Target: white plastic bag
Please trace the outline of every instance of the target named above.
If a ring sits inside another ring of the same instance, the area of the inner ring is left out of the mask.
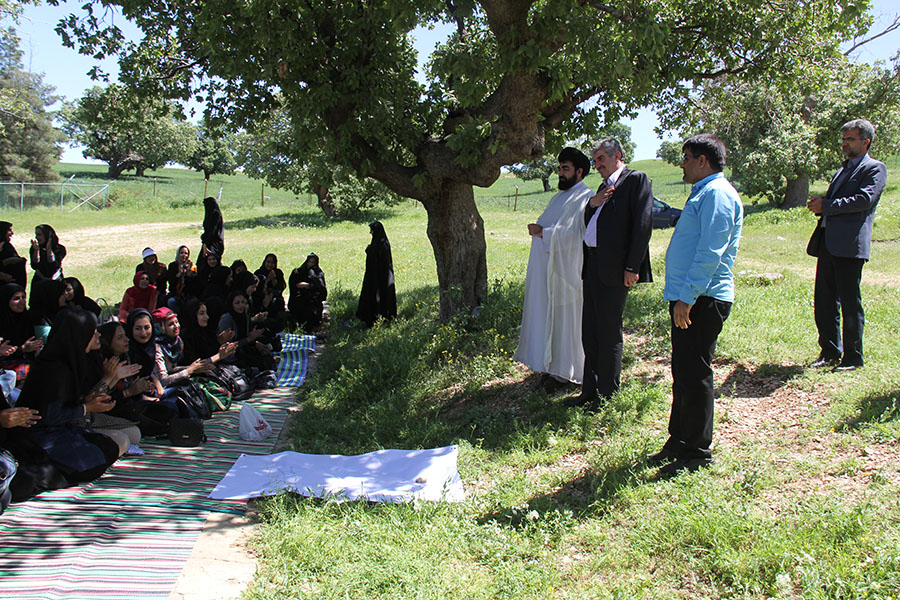
[[[264,439],[272,433],[272,429],[256,408],[248,404],[243,403],[240,413],[240,436],[243,440],[250,441],[259,441]]]

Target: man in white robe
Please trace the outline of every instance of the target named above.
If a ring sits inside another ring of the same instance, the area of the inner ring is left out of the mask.
[[[559,193],[554,196],[536,223],[527,225],[532,241],[526,277],[524,306],[519,344],[514,358],[545,377],[542,382],[550,391],[565,382],[580,383],[583,372],[584,354],[581,342],[582,318],[582,282],[581,275],[583,256],[582,246],[585,229],[584,208],[593,193],[582,180],[590,171],[590,159],[575,148],[566,148],[559,154]]]

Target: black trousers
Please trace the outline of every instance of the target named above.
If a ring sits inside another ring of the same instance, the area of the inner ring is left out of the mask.
[[[623,285],[617,286],[609,286],[601,284],[596,277],[587,276],[584,281],[584,296],[582,322],[582,343],[585,356],[582,383],[582,394],[585,399],[591,400],[600,397],[608,399],[619,389],[622,363],[623,341],[623,332],[622,321],[628,288]],[[591,273],[591,261],[601,259],[589,253],[585,257],[585,273]]]
[[[828,252],[823,241],[819,246],[814,293],[814,312],[820,348],[820,357],[829,360],[841,360],[842,364],[861,366],[863,362],[862,338],[864,323],[864,310],[862,304],[860,290],[861,274],[865,259],[836,257]]]
[[[711,456],[710,446],[712,441],[714,404],[714,385],[712,363],[718,336],[730,312],[732,303],[704,296],[700,296],[690,311],[691,325],[686,329],[676,328],[672,314],[676,302],[670,302],[672,354],[673,400],[668,430],[670,437],[664,447],[672,451],[681,459],[706,458]]]

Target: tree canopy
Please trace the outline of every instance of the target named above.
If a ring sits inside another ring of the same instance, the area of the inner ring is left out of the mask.
[[[661,123],[687,136],[696,131],[713,131],[727,145],[732,177],[749,196],[762,196],[774,204],[787,208],[805,205],[808,198],[809,181],[831,174],[842,160],[839,141],[841,124],[855,118],[866,118],[876,126],[876,136],[871,151],[883,157],[900,151],[900,69],[854,62],[842,57],[836,57],[817,65],[810,65],[796,74],[789,84],[777,85],[768,81],[743,81],[729,77],[702,84],[688,97],[668,105],[660,113]]]
[[[12,29],[2,29],[0,33],[0,181],[54,181],[59,178],[52,166],[58,161],[65,136],[52,123],[53,114],[47,109],[58,100],[53,94],[54,89],[44,84],[41,76],[26,71],[22,64],[18,38]]]
[[[296,156],[309,156],[323,146],[345,166],[379,181],[398,194],[420,200],[428,213],[427,232],[435,253],[443,317],[482,301],[487,291],[484,226],[474,201],[472,186],[490,186],[504,166],[543,156],[548,134],[574,140],[598,130],[599,125],[707,79],[729,74],[751,77],[791,70],[793,64],[833,55],[838,43],[866,27],[868,0],[828,0],[753,2],[734,0],[712,3],[697,0],[643,0],[625,3],[516,0],[464,0],[460,2],[388,0],[285,3],[274,0],[244,3],[221,0],[193,3],[146,0],[88,0],[81,14],[68,16],[58,27],[64,41],[95,57],[119,51],[122,79],[145,92],[186,99],[194,95],[207,103],[210,116],[247,128],[279,107],[289,113]],[[417,27],[441,22],[455,25],[455,32],[431,55],[421,84],[410,33]],[[116,6],[146,34],[139,42],[124,42],[120,30],[103,20],[110,6]]]
[[[64,131],[85,146],[84,155],[108,163],[108,176],[115,179],[126,170],[135,169],[138,176],[143,176],[145,169],[159,168],[170,162],[186,164],[191,156],[197,143],[195,127],[183,120],[175,104],[151,97],[140,97],[130,92],[126,85],[112,84],[106,87],[95,86],[86,91],[83,97],[64,106],[61,112]]]
[[[186,164],[191,168],[202,173],[207,181],[214,174],[231,175],[238,166],[233,147],[233,135],[226,133],[223,127],[211,126],[205,119],[196,130],[197,139],[195,147]]]

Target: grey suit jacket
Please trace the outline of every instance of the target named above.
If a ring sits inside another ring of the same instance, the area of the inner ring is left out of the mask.
[[[839,177],[834,177],[822,203],[822,214],[827,218],[823,228],[821,216],[807,247],[807,253],[818,257],[820,245],[823,241],[830,255],[838,257],[869,259],[874,215],[880,197],[886,183],[887,174],[885,165],[866,154],[858,166],[839,186],[834,185]]]

